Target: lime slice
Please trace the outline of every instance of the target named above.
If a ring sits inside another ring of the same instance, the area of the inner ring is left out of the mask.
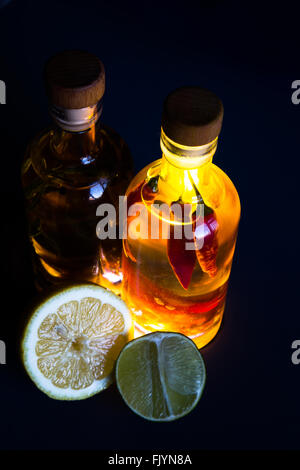
[[[29,375],[38,388],[53,398],[63,400],[80,400],[93,395],[108,387],[113,380],[114,376],[113,371],[116,359],[123,346],[133,337],[132,321],[130,313],[125,303],[118,297],[108,290],[93,284],[83,284],[67,288],[50,297],[34,310],[25,330],[22,345],[22,353],[24,365]]]
[[[206,375],[204,361],[193,341],[180,333],[164,332],[154,332],[133,340],[124,347],[119,356],[116,363],[116,377],[118,389],[127,405],[140,416],[153,421],[171,421],[184,416],[192,410],[198,402],[204,388]]]

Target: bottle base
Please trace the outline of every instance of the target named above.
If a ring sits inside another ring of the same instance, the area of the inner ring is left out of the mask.
[[[187,335],[196,345],[198,349],[202,348],[212,341],[217,334],[220,328],[222,321],[225,306],[223,303],[222,309],[219,314],[215,319],[213,325],[210,325],[209,329],[199,333],[191,335]],[[134,337],[137,338],[156,331],[164,331],[163,329],[156,330],[146,329],[135,321],[134,324]],[[174,331],[174,332],[183,333],[180,331]],[[164,330],[167,331],[171,330]]]
[[[105,276],[102,275],[99,270],[98,274],[94,275],[93,273],[83,271],[79,274],[75,273],[67,275],[60,274],[60,276],[51,274],[51,270],[44,262],[45,266],[42,263],[38,258],[34,256],[33,259],[34,283],[37,291],[41,292],[52,289],[59,288],[66,284],[86,283],[85,282],[96,284],[110,290],[115,294],[121,296],[122,278],[121,272],[118,276],[113,272],[106,271]]]

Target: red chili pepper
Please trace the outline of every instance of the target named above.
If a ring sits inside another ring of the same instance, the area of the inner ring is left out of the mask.
[[[167,244],[167,253],[170,265],[171,265],[174,273],[184,289],[188,289],[191,279],[196,260],[196,255],[194,250],[186,250],[186,244],[192,242],[185,236],[184,225],[180,225],[182,231],[180,240],[175,238],[175,225],[171,223],[170,226],[170,235]],[[185,220],[187,219],[186,211],[184,211],[184,207],[191,206],[190,204],[184,204],[179,201],[174,202],[181,208],[181,222],[192,223],[191,211],[189,211],[189,220]],[[176,216],[171,210],[171,221],[176,221]]]
[[[147,201],[148,201],[154,198],[157,191],[157,185],[158,177],[159,176],[151,178],[147,183],[142,182],[134,189],[128,194],[127,199],[127,205],[128,209],[133,204],[142,202],[143,199]]]
[[[218,226],[214,211],[208,206],[204,205],[204,219],[202,224],[197,224],[194,212],[193,216],[194,220],[193,226],[194,240],[196,248],[196,255],[200,266],[203,272],[207,273],[211,277],[215,277],[217,273],[216,257],[218,250],[217,234]]]
[[[218,250],[218,243],[217,238],[218,224],[213,209],[204,204],[203,198],[192,181],[199,203],[204,205],[204,220],[202,225],[197,224],[196,213],[191,214],[191,205],[182,203],[181,200],[174,202],[181,208],[181,212],[179,221],[186,223],[192,223],[192,227],[194,236],[195,250],[189,250],[185,247],[192,242],[186,236],[184,226],[181,224],[182,233],[179,239],[175,238],[176,229],[174,224],[170,223],[170,236],[167,242],[167,253],[170,264],[178,280],[184,289],[188,289],[194,268],[197,259],[202,271],[213,277],[217,274],[216,258]],[[140,184],[128,197],[128,207],[136,202],[141,201],[141,189],[142,189],[143,199],[149,202],[154,199],[157,188],[157,177],[154,177],[142,188]],[[176,221],[176,215],[171,210],[171,221]],[[190,211],[183,209],[189,205]]]
[[[167,245],[168,258],[175,274],[183,288],[187,290],[191,280],[196,258],[203,272],[207,273],[211,277],[215,277],[217,273],[216,257],[218,250],[217,232],[218,228],[218,224],[213,209],[203,203],[204,201],[196,187],[194,186],[195,191],[198,197],[199,203],[204,205],[204,219],[200,225],[196,217],[196,213],[193,213],[190,220],[194,222],[192,226],[194,236],[195,250],[187,250],[185,245],[192,242],[186,236],[184,230],[181,239],[174,239],[174,224],[170,225],[170,238]],[[182,216],[183,216],[184,206],[188,206],[176,201],[182,208]],[[184,223],[190,223],[186,219]]]
[[[157,191],[157,187],[158,181],[159,176],[151,178],[147,183],[142,182],[134,189],[127,195],[127,214],[130,207],[136,205],[134,204],[140,205],[145,202],[149,203],[152,202],[155,197]],[[127,215],[127,230],[132,220],[135,220],[136,214],[130,216]],[[127,242],[124,242],[124,252],[130,253],[129,247]],[[137,205],[136,209],[138,210],[139,208]],[[132,254],[131,258],[134,259]]]
[[[141,201],[141,192],[142,184],[140,184],[128,194],[127,199],[127,204],[128,210],[130,206]]]
[[[154,199],[158,190],[158,182],[159,176],[154,177],[150,178],[148,182],[144,184],[144,185],[142,189],[142,196],[144,201],[148,203],[152,202]]]

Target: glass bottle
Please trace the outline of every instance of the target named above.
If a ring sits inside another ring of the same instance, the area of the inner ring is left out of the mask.
[[[97,57],[90,53],[79,51],[66,51],[51,58],[47,63],[45,69],[46,90],[50,100],[50,113],[54,121],[54,125],[43,131],[29,144],[22,167],[22,182],[24,191],[30,239],[32,243],[36,287],[41,290],[49,286],[58,285],[65,281],[93,282],[112,289],[116,293],[120,292],[122,277],[120,265],[122,248],[121,240],[99,239],[95,229],[100,218],[95,214],[99,205],[105,203],[113,204],[118,212],[118,196],[124,194],[133,174],[132,159],[127,145],[116,132],[103,124],[99,118],[102,111],[102,99],[105,87],[105,74],[103,65]]]
[[[223,118],[223,104],[214,93],[197,87],[177,89],[165,99],[162,119],[161,140],[162,157],[141,170],[131,183],[126,193],[128,210],[127,229],[124,233],[122,263],[124,276],[123,297],[130,307],[135,317],[136,336],[158,330],[181,332],[190,337],[200,349],[216,335],[222,320],[228,283],[236,241],[240,214],[240,203],[238,194],[232,182],[222,170],[212,163]]]

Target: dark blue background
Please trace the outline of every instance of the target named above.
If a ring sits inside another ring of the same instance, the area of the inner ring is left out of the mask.
[[[299,77],[299,55],[297,49],[297,12],[291,8],[252,2],[149,2],[14,0],[0,8],[0,78],[7,84],[7,104],[0,107],[1,284],[0,337],[7,344],[7,365],[0,365],[0,449],[186,449],[276,449],[299,448],[299,405],[300,367],[291,363],[291,342],[300,338],[298,233],[299,139],[300,106],[293,105],[291,83]],[[51,400],[37,389],[23,371],[18,357],[19,329],[24,309],[34,294],[25,225],[19,173],[26,144],[37,131],[48,123],[47,104],[41,79],[42,67],[49,55],[66,48],[87,49],[99,55],[106,67],[107,81],[103,119],[126,139],[132,150],[137,170],[160,156],[159,139],[162,102],[167,93],[177,86],[195,84],[210,88],[223,99],[225,111],[224,124],[214,162],[227,172],[240,192],[242,216],[223,325],[216,339],[202,350],[207,369],[207,385],[200,403],[190,415],[176,422],[160,424],[148,422],[135,415],[126,407],[114,386],[97,396],[82,402],[65,403]]]

